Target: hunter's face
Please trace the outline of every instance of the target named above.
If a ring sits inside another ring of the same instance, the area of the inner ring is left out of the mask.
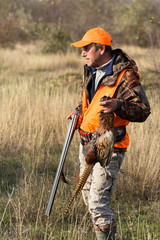
[[[84,47],[83,48],[81,56],[84,57],[85,57],[87,65],[90,67],[92,66],[93,67],[98,67],[102,64],[100,63],[101,61],[101,53],[100,55],[101,49],[96,49],[95,44],[90,44]]]

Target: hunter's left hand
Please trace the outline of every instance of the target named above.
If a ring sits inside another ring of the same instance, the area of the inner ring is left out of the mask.
[[[111,100],[102,101],[104,102],[99,102],[99,105],[103,107],[103,111],[104,113],[108,113],[115,112],[115,111],[117,108],[117,100],[115,99],[109,99]]]

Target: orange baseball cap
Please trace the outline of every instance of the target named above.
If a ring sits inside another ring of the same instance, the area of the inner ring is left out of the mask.
[[[76,42],[72,43],[72,46],[77,47],[83,47],[92,43],[104,44],[105,45],[111,46],[111,42],[112,40],[110,34],[103,29],[99,27],[98,28],[94,28],[87,31],[81,40]]]

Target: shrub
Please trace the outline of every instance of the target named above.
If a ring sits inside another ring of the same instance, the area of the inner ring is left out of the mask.
[[[61,29],[60,25],[59,24],[56,28],[53,24],[47,23],[38,23],[34,24],[34,31],[38,36],[39,38],[44,40],[44,45],[42,48],[42,53],[46,54],[51,53],[58,53],[56,52],[66,53],[70,42],[71,40],[68,36],[67,37]]]

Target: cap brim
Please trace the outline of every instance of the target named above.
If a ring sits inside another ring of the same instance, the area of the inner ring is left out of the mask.
[[[76,42],[75,42],[71,44],[71,45],[75,47],[80,47],[78,48],[86,46],[92,43],[92,42],[81,40]]]

